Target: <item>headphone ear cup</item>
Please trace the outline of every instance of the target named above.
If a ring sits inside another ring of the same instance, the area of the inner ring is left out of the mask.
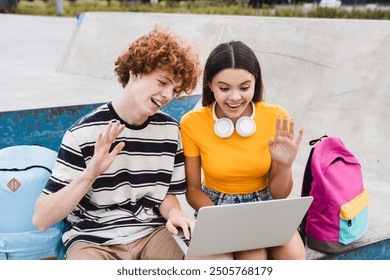
[[[214,130],[215,134],[221,138],[227,138],[231,136],[233,134],[234,130],[234,125],[232,121],[230,119],[226,118],[222,118],[215,121]]]
[[[256,129],[256,125],[252,117],[242,117],[237,121],[236,126],[236,131],[240,136],[244,137],[248,137],[254,133]]]

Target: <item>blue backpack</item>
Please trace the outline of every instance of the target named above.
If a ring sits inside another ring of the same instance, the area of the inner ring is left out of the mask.
[[[4,148],[0,150],[0,260],[8,259],[31,260],[49,258],[63,259],[64,255],[64,247],[61,239],[64,228],[64,221],[59,222],[43,232],[37,229],[32,223],[35,203],[42,191],[51,175],[51,171],[56,161],[57,154],[50,149],[34,145],[21,145]]]

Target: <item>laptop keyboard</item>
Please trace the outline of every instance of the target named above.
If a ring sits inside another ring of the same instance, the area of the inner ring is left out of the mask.
[[[187,240],[189,239],[186,239],[183,235],[181,238],[187,246],[189,246],[191,239]]]

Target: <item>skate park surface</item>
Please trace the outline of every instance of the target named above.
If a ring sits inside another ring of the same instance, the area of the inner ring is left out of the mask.
[[[390,209],[386,204],[389,197],[390,175],[390,148],[386,145],[390,135],[390,113],[388,109],[390,104],[390,21],[346,20],[200,15],[125,13],[86,13],[74,18],[10,15],[0,14],[0,25],[8,27],[0,29],[0,97],[0,113],[40,108],[101,103],[109,101],[123,91],[114,74],[114,61],[133,40],[152,29],[155,24],[168,27],[178,34],[184,35],[197,44],[203,63],[212,48],[221,42],[240,40],[252,47],[260,60],[265,88],[265,101],[283,106],[295,120],[298,127],[304,127],[305,131],[300,150],[293,168],[294,186],[291,197],[300,195],[303,173],[310,148],[308,142],[323,135],[340,137],[361,163],[365,185],[370,195],[369,214],[370,224],[367,233],[356,245],[361,246],[390,239]],[[308,249],[309,259],[321,258],[322,254]],[[183,208],[192,216],[192,209],[182,200]],[[199,87],[195,94],[200,94]]]

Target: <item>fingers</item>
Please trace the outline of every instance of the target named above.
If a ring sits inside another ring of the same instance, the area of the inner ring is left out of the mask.
[[[192,219],[190,221],[186,223],[184,227],[181,227],[183,231],[183,233],[186,239],[189,240],[195,226],[195,221],[196,220]]]
[[[287,137],[289,137],[288,131],[289,133],[288,126],[288,118],[286,117],[283,118],[282,127],[282,136]]]
[[[111,130],[113,125],[111,121],[110,121],[107,126],[105,130],[103,132],[101,136],[101,141],[104,142],[109,142],[106,140],[108,140],[110,133]]]
[[[281,135],[281,116],[278,116],[277,120],[276,121],[276,137],[280,137]]]
[[[115,124],[114,129],[115,127],[114,135],[116,136],[113,138],[117,138],[117,136],[119,136],[125,128],[125,125],[124,124],[120,124],[120,123],[118,120]]]
[[[109,133],[107,136],[107,143],[111,145],[124,129],[125,127],[126,126],[122,124],[121,125],[119,121],[115,121],[114,123],[110,122],[105,131]],[[115,156],[124,148],[125,144],[124,142],[121,142],[117,144],[112,151],[111,150],[110,156]]]
[[[124,148],[125,144],[124,142],[121,142],[117,144],[111,153],[111,154],[116,155]]]
[[[289,137],[289,138],[293,140],[294,139],[295,131],[295,122],[293,118],[290,123]],[[303,133],[304,129],[302,128],[300,128],[298,136],[295,142],[296,145],[299,146],[301,142],[303,137]]]
[[[271,148],[274,144],[275,145],[276,142],[274,137],[271,137],[270,141],[269,139],[269,145]]]
[[[304,128],[301,128],[299,132],[298,136],[296,140],[296,145],[299,146],[302,140],[303,136]]]
[[[289,137],[288,120],[288,118],[286,117],[283,118],[283,121],[281,116],[278,116],[277,120],[276,121],[276,138],[280,137],[281,136],[285,137]]]
[[[166,226],[166,227],[168,230],[170,232],[177,235],[179,233],[178,229],[179,227],[182,231],[184,236],[188,241],[190,238],[191,234],[193,231],[195,224],[195,220],[193,219],[187,218],[183,218],[185,219],[176,224],[176,226],[175,226],[173,221],[169,220],[167,221]]]
[[[106,130],[108,134],[107,136],[109,141],[112,142],[118,137],[120,133],[124,130],[125,126],[118,121],[114,121],[116,122],[110,122]]]
[[[177,229],[172,223],[169,219],[166,224],[166,226],[167,230],[173,234],[177,235],[178,234],[178,230]]]
[[[99,133],[98,137],[96,141],[96,146],[100,146],[100,145],[102,141],[102,133]]]
[[[191,235],[188,227],[186,226],[182,227],[180,228],[182,228],[185,239],[189,240]]]
[[[115,140],[120,134],[124,130],[125,126],[118,121],[110,121],[107,126],[105,130],[103,132],[98,138],[102,144],[106,144],[106,143],[110,144],[114,142]]]
[[[295,123],[294,119],[291,119],[290,124],[288,124],[288,118],[284,116],[283,121],[281,116],[278,116],[277,120],[276,121],[276,137],[272,137],[269,142],[270,146],[275,144],[275,143],[283,140],[279,137],[285,137],[292,140],[294,139],[295,131]],[[301,128],[299,132],[298,136],[295,142],[298,146],[300,145],[303,135],[303,128]]]
[[[288,132],[287,133],[289,139],[294,139],[295,131],[295,123],[294,119],[291,119],[290,124],[290,128]]]

